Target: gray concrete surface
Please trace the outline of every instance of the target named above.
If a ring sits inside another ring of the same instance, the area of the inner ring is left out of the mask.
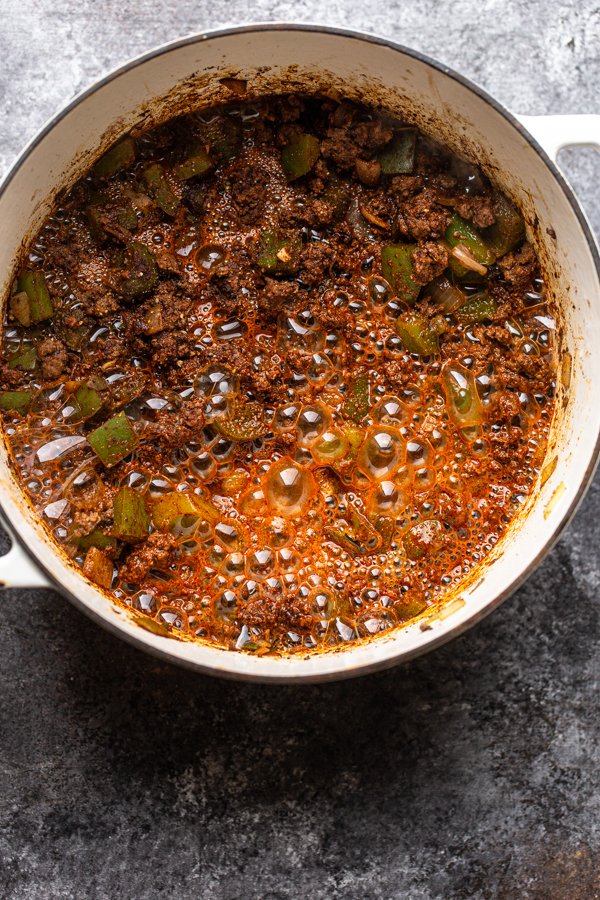
[[[588,900],[600,897],[599,601],[600,567],[600,483],[597,479],[572,527],[536,575],[493,616],[453,644],[402,669],[340,685],[281,689],[220,683],[159,664],[104,634],[52,592],[10,591],[0,597],[0,896],[9,900],[186,898],[286,900],[290,898],[396,898],[404,900],[528,900]],[[52,113],[111,66],[166,40],[225,23],[277,19],[339,23],[389,36],[435,56],[476,80],[512,108],[522,112],[598,112],[600,13],[596,0],[460,0],[377,4],[376,10],[349,0],[244,3],[153,0],[1,0],[0,11],[0,171]],[[592,151],[569,151],[562,162],[596,228],[600,228],[599,161]]]

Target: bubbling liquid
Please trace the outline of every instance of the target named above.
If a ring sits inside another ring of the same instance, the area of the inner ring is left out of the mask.
[[[466,322],[452,312],[442,315],[425,288],[417,308],[439,325],[439,349],[429,355],[410,352],[395,325],[409,307],[377,269],[388,235],[359,213],[365,202],[386,204],[383,189],[368,187],[348,175],[358,199],[340,223],[301,226],[302,251],[311,259],[338,254],[315,283],[309,265],[290,277],[256,275],[257,223],[248,224],[236,198],[236,180],[258,171],[264,202],[255,216],[271,227],[298,207],[298,188],[282,177],[277,146],[262,142],[258,124],[265,109],[241,106],[218,112],[214,120],[243,135],[237,157],[220,159],[208,178],[186,186],[185,210],[170,218],[158,212],[140,182],[145,159],[165,155],[163,134],[140,138],[143,159],[115,179],[132,203],[138,221],[135,240],[164,254],[163,264],[178,272],[167,299],[178,312],[171,330],[186,352],[173,351],[162,337],[160,288],[140,338],[138,308],[114,299],[106,243],[96,244],[81,206],[81,193],[95,197],[93,183],[84,183],[47,222],[29,251],[28,265],[45,270],[58,316],[33,330],[10,320],[4,330],[4,355],[8,360],[51,337],[67,344],[70,366],[60,377],[41,376],[39,365],[22,371],[21,384],[35,395],[26,415],[4,412],[4,432],[20,482],[52,537],[78,565],[84,567],[90,534],[102,533],[102,550],[115,565],[108,589],[115,600],[156,631],[256,654],[324,651],[385,633],[422,615],[453,594],[500,539],[532,489],[542,466],[553,410],[553,391],[542,371],[554,367],[556,325],[539,278],[511,293],[496,269],[491,274],[515,306],[489,321]],[[137,447],[113,468],[104,468],[87,438],[101,419],[85,420],[78,405],[77,386],[92,375],[104,378],[113,412],[122,411],[136,433]],[[141,499],[149,518],[148,543],[114,539],[112,521],[115,494],[125,486]],[[260,295],[273,285],[289,284],[289,297],[265,317]],[[109,299],[92,314],[79,312],[102,288]],[[154,513],[166,500],[176,510],[165,526]],[[63,250],[72,244],[87,251],[75,260]]]

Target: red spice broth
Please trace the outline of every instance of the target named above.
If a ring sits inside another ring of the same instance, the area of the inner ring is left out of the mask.
[[[136,159],[107,178],[90,175],[65,196],[26,254],[22,269],[43,271],[55,314],[28,327],[8,315],[4,333],[3,389],[33,392],[27,413],[3,412],[4,432],[18,479],[53,540],[98,582],[85,555],[111,561],[110,584],[101,584],[119,604],[134,609],[151,628],[252,653],[320,652],[391,631],[453,596],[498,542],[530,493],[542,468],[553,410],[556,323],[545,299],[537,260],[523,240],[488,266],[484,280],[449,277],[464,305],[446,315],[434,299],[451,260],[447,228],[458,207],[485,222],[502,201],[482,176],[421,135],[417,137],[413,172],[372,178],[396,125],[373,111],[329,101],[278,98],[191,116],[136,137]],[[439,267],[410,304],[382,275],[382,251],[392,243],[421,248],[421,277]],[[209,140],[203,145],[214,158],[207,174],[181,182],[172,175],[212,122],[234,121],[238,142],[231,158],[220,157]],[[86,437],[118,411],[126,413],[138,445],[113,467],[105,467]],[[115,498],[124,485],[142,497],[150,521],[145,540],[113,540]],[[133,240],[150,250],[158,272],[152,286],[133,299],[123,294],[123,272],[133,277],[122,256]],[[281,151],[306,131],[317,137],[320,157],[304,176],[287,180]],[[295,271],[265,271],[259,260],[264,233],[285,229],[284,257],[300,247]],[[144,181],[149,162],[161,164],[177,212],[165,215]],[[185,512],[158,526],[157,503],[176,494],[208,503],[204,514]],[[88,419],[79,416],[75,391],[101,377],[103,408]],[[415,315],[436,345],[433,354],[409,352],[404,324]],[[486,289],[488,316],[469,322],[460,313]],[[110,221],[114,204],[133,208],[136,222],[128,227]],[[14,368],[9,360],[33,347],[38,355],[33,368]],[[94,234],[89,209],[100,201],[104,235]],[[85,538],[100,531],[110,542],[104,548],[85,549]],[[332,212],[341,185],[349,200],[341,217]],[[229,439],[240,421],[256,437]],[[485,240],[494,224],[474,229]]]

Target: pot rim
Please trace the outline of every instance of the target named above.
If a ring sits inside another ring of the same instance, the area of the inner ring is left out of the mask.
[[[387,653],[383,658],[358,662],[350,668],[344,664],[353,648],[324,654],[332,664],[325,673],[290,673],[287,669],[280,672],[254,673],[228,665],[227,657],[239,655],[230,651],[223,651],[223,658],[218,668],[211,664],[181,658],[160,647],[148,644],[142,637],[148,633],[138,625],[134,632],[122,628],[117,617],[111,621],[84,604],[53,575],[39,559],[1,505],[0,514],[14,539],[54,588],[101,626],[129,643],[168,662],[177,664],[201,673],[228,678],[268,683],[320,682],[345,679],[385,669],[417,657],[462,634],[495,609],[527,580],[555,545],[577,510],[590,484],[600,457],[600,432],[599,428],[586,470],[581,478],[575,495],[542,548],[515,579],[481,610],[439,634],[431,633],[431,639],[417,647],[397,653]],[[515,115],[475,82],[426,54],[389,39],[366,32],[314,23],[299,23],[278,21],[250,23],[194,33],[159,45],[122,63],[80,92],[48,120],[27,144],[11,166],[0,184],[0,200],[18,172],[38,145],[70,112],[103,87],[135,67],[185,46],[240,34],[293,31],[310,34],[323,33],[382,46],[407,56],[436,70],[469,90],[490,106],[520,134],[534,150],[551,173],[568,201],[584,235],[600,282],[600,252],[588,221],[573,191],[553,160]],[[304,658],[286,657],[301,666]]]

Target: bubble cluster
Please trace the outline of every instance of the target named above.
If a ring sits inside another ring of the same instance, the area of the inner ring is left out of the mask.
[[[51,384],[41,381],[39,368],[23,369],[22,381],[34,394],[27,416],[5,414],[4,429],[14,464],[29,497],[56,542],[82,567],[94,533],[115,565],[112,596],[158,630],[254,654],[327,650],[381,634],[421,616],[464,581],[498,542],[527,497],[542,465],[552,414],[553,392],[540,390],[535,373],[554,364],[556,326],[538,279],[522,294],[515,315],[498,314],[491,339],[486,325],[434,311],[442,346],[438,354],[409,353],[398,329],[399,317],[413,311],[378,270],[384,238],[353,196],[336,246],[334,214],[325,227],[313,227],[294,185],[283,181],[266,145],[252,136],[259,110],[244,106],[196,120],[194,125],[220,127],[231,119],[247,138],[244,159],[252,171],[264,172],[264,223],[278,227],[282,210],[296,223],[303,254],[338,253],[321,278],[311,278],[310,268],[242,277],[256,255],[256,224],[246,227],[236,201],[237,177],[224,155],[209,178],[186,185],[186,214],[162,218],[138,182],[153,140],[141,137],[142,160],[133,172],[120,173],[118,181],[134,204],[140,241],[168,255],[159,278],[176,280],[192,300],[176,322],[171,375],[153,365],[152,348],[167,343],[159,302],[149,310],[146,296],[134,308],[146,332],[130,310],[111,302],[106,245],[96,254],[88,232],[86,272],[67,273],[53,242],[79,241],[88,217],[70,208],[56,211],[29,250],[29,264],[46,268],[66,345],[85,373]],[[86,438],[102,417],[87,422],[76,397],[77,377],[86,378],[99,372],[111,401],[103,411],[122,412],[136,432],[137,448],[113,469],[105,470]],[[115,540],[111,521],[114,492],[124,485],[144,500],[155,552],[144,568],[144,543]],[[4,330],[4,354],[10,360],[32,353],[33,342],[28,330],[10,320]],[[143,330],[148,355],[120,359],[108,352],[136,328]],[[83,316],[78,281],[87,279],[90,294],[107,292],[106,311],[94,318]],[[270,322],[260,318],[259,300],[269,281],[277,299]],[[156,508],[174,496],[185,501],[160,525]],[[464,297],[479,296],[480,286],[466,284]],[[511,370],[502,365],[502,354],[520,360]],[[512,461],[516,451],[523,454],[517,475]],[[278,391],[269,394],[275,364]],[[45,325],[35,337],[53,335]]]

